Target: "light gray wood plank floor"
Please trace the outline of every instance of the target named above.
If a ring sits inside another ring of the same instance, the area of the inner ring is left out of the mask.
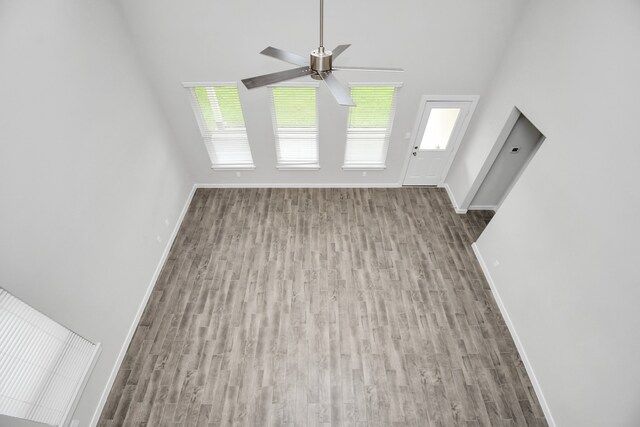
[[[456,215],[443,188],[405,188],[397,189],[198,189],[195,195],[124,360],[98,426],[216,426],[220,425],[375,426],[545,426],[546,422],[526,372],[470,246],[492,217],[488,211]]]

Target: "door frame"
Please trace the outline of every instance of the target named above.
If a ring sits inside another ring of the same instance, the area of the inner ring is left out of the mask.
[[[497,138],[491,150],[487,156],[484,163],[471,186],[459,208],[466,211],[470,208],[472,202],[483,183],[496,160],[520,116],[523,115],[528,119],[530,116],[526,114],[516,106],[514,106],[507,118],[504,125]],[[524,165],[499,202],[495,207],[495,212],[500,207],[526,167],[542,145],[539,143],[531,154],[529,159]],[[539,130],[542,135],[542,143],[546,138],[546,134],[535,124],[533,125]]]
[[[495,212],[499,209],[516,184],[517,183],[529,164],[532,160],[539,149],[540,149],[546,138],[545,134],[541,134],[540,138],[537,140],[536,145],[525,162],[512,181],[496,205]]]
[[[443,166],[441,178],[437,184],[438,188],[443,185],[460,146],[460,144],[465,135],[480,98],[480,95],[422,95],[416,119],[415,120],[410,139],[410,145],[405,159],[402,177],[400,185],[404,187],[404,182],[411,158],[412,153],[415,146],[420,144],[418,140],[423,116],[429,102],[469,102],[469,109],[462,123],[459,131],[454,141],[448,143],[454,145],[449,158]]]
[[[462,210],[467,210],[476,195],[503,147],[506,142],[518,119],[522,113],[518,108],[514,106],[511,111],[499,135],[490,152],[487,156],[484,163],[471,186],[459,208]]]
[[[511,111],[491,150],[487,156],[480,170],[468,191],[466,196],[459,207],[462,210],[468,210],[472,202],[487,176],[513,129],[517,121],[522,114],[522,113],[518,108],[514,106]]]

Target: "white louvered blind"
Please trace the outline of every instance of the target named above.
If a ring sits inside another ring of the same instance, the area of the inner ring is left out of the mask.
[[[344,164],[343,168],[381,168],[385,167],[386,158],[389,140],[396,108],[396,92],[399,85],[387,86],[351,86],[351,96],[357,106],[350,108],[348,124]]]
[[[213,85],[211,86],[197,86],[189,87],[191,94],[191,103],[213,168],[253,168],[254,164],[248,140],[244,118],[236,85]]]
[[[278,167],[319,167],[317,111],[316,99],[317,85],[312,86],[270,86],[272,102],[272,115],[276,144],[277,161]]]
[[[89,370],[97,349],[96,345],[73,333],[4,290],[0,287],[0,414],[58,426],[64,422]]]

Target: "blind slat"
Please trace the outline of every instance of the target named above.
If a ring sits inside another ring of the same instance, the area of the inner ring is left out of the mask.
[[[345,152],[344,167],[350,167],[374,166],[381,167],[385,165],[390,135],[395,114],[397,86],[355,86],[351,87],[351,96],[357,106],[350,107]]]
[[[254,166],[239,97],[236,86],[229,86],[200,86],[189,88],[191,99],[191,104],[208,154],[213,166]]]
[[[277,162],[279,166],[293,166],[297,165],[314,166],[319,165],[318,140],[317,111],[316,99],[317,95],[317,86],[274,86],[270,87],[272,116],[276,145]]]
[[[0,414],[55,425],[60,425],[79,385],[83,380],[83,376],[93,357],[95,345],[60,325],[0,288]]]

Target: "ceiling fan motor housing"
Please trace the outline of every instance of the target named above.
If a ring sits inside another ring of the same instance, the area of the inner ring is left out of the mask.
[[[332,52],[324,49],[325,48],[321,47],[311,52],[310,57],[310,67],[314,72],[330,71],[332,68]]]

